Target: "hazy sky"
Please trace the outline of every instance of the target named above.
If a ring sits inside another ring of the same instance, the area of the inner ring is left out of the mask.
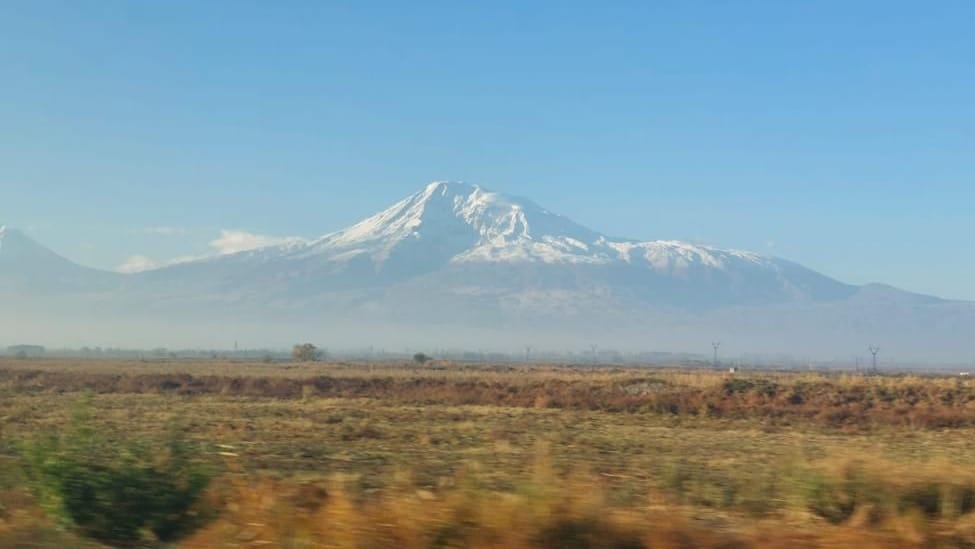
[[[975,300],[975,32],[975,4],[968,2],[747,2],[243,2],[55,2],[26,0],[0,2],[0,223],[19,227],[72,260],[113,269],[135,254],[159,261],[233,245],[244,237],[227,229],[271,236],[316,236],[345,226],[439,179],[458,179],[526,197],[604,233],[637,238],[677,238],[780,255],[850,282],[882,281],[916,291]]]

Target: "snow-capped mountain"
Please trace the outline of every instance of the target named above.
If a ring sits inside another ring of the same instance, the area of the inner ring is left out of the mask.
[[[849,286],[787,260],[743,251],[721,249],[672,240],[640,241],[610,237],[549,211],[532,202],[462,183],[435,182],[392,206],[348,228],[313,239],[291,239],[284,244],[181,263],[127,276],[77,266],[12,229],[0,230],[0,300],[18,305],[18,318],[0,316],[0,330],[32,334],[50,332],[52,314],[68,327],[83,324],[88,338],[99,325],[114,338],[126,334],[145,344],[208,344],[234,333],[268,344],[287,344],[296,339],[336,338],[347,344],[519,346],[528,342],[566,347],[597,341],[622,348],[688,350],[714,338],[737,342],[742,350],[828,356],[872,342],[900,346],[903,356],[954,358],[968,352],[962,343],[975,328],[975,305],[913,294],[881,285]]]
[[[294,258],[321,256],[340,262],[366,256],[379,271],[394,258],[415,253],[438,262],[535,262],[553,264],[580,264],[603,265],[619,262],[643,264],[658,272],[679,275],[697,266],[720,269],[732,268],[736,262],[768,267],[774,260],[749,252],[722,250],[674,241],[640,242],[622,239],[612,239],[544,209],[530,201],[511,197],[460,182],[433,182],[420,192],[401,201],[389,208],[350,227],[306,243],[263,250]]]
[[[194,277],[220,271],[219,281],[244,285],[258,273],[262,293],[275,290],[268,279],[289,281],[278,294],[294,295],[295,285],[303,289],[297,297],[305,298],[311,292],[415,283],[432,276],[444,284],[438,290],[448,292],[459,284],[466,288],[476,282],[491,288],[507,288],[510,292],[572,286],[589,294],[597,287],[606,296],[616,295],[673,306],[700,307],[790,301],[820,301],[850,296],[854,289],[790,262],[743,251],[725,250],[675,241],[644,242],[607,237],[524,199],[515,198],[464,183],[436,182],[391,207],[348,228],[310,241],[264,248],[173,267],[156,273],[155,278],[172,278],[179,273]]]

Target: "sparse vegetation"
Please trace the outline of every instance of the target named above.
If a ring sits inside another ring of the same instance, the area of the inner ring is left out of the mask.
[[[753,419],[775,425],[801,425],[864,430],[882,426],[928,429],[975,427],[975,379],[958,377],[912,376],[867,377],[851,375],[768,373],[733,377],[715,371],[655,370],[650,377],[647,370],[618,368],[475,366],[432,370],[405,365],[377,367],[348,364],[326,364],[286,370],[256,364],[246,368],[238,362],[232,370],[219,364],[208,370],[202,363],[175,370],[164,363],[154,370],[146,362],[134,367],[93,368],[82,362],[82,370],[44,367],[52,362],[29,362],[15,367],[10,361],[7,368],[0,368],[0,382],[15,392],[57,391],[70,392],[89,390],[99,393],[148,393],[266,397],[290,399],[306,398],[310,391],[320,398],[367,398],[407,404],[475,405],[658,414],[666,416],[723,419]]]
[[[726,547],[909,546],[970,547],[975,541],[975,382],[955,377],[862,377],[842,375],[772,373],[729,376],[718,371],[483,365],[429,369],[416,364],[384,365],[304,363],[286,367],[236,363],[125,363],[41,361],[0,363],[0,466],[22,460],[13,441],[36,441],[36,434],[64,424],[71,415],[72,395],[94,392],[89,421],[101,440],[143,440],[153,455],[165,455],[166,417],[186,416],[186,436],[218,444],[225,471],[201,500],[221,513],[179,544],[186,547],[259,546],[282,547]],[[37,486],[37,472],[20,477],[0,474],[0,546],[15,546],[18,537],[56,540],[39,546],[73,546],[39,510],[51,507],[44,490],[25,491],[21,486]],[[140,540],[159,538],[148,522],[140,529]],[[70,447],[64,434],[56,456]],[[124,455],[149,455],[121,446]],[[129,458],[112,455],[113,468]],[[129,486],[146,485],[135,475]]]

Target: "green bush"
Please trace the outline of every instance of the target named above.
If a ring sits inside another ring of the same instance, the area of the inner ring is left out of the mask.
[[[645,545],[637,536],[624,532],[619,532],[594,519],[570,519],[566,518],[555,522],[542,531],[537,541],[539,546],[544,549],[644,549]]]
[[[130,547],[149,542],[169,543],[186,536],[202,524],[211,514],[202,506],[201,498],[212,477],[212,469],[202,457],[201,448],[187,440],[174,424],[163,443],[149,444],[144,442],[112,440],[92,428],[86,403],[79,410],[66,432],[37,438],[25,444],[22,451],[25,474],[32,489],[45,510],[66,526],[86,537],[114,547]]]
[[[727,381],[723,384],[723,392],[727,395],[731,395],[751,393],[759,394],[768,397],[772,397],[776,395],[780,389],[778,384],[773,381],[764,379],[753,379],[735,378]]]
[[[891,486],[887,485],[875,475],[870,473],[866,465],[862,463],[850,463],[837,475],[828,475],[815,471],[807,471],[802,478],[804,497],[808,510],[834,524],[840,524],[851,518],[858,508],[864,507],[872,511],[871,521],[876,519],[878,514],[896,498]]]

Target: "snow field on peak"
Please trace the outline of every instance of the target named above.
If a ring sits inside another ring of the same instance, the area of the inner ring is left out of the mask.
[[[727,271],[745,265],[778,271],[778,261],[749,252],[724,250],[677,241],[640,241],[611,238],[582,226],[565,217],[550,212],[530,201],[487,190],[479,186],[461,182],[436,181],[388,208],[349,227],[309,241],[293,242],[244,252],[239,256],[266,263],[281,260],[309,260],[339,266],[368,259],[376,270],[397,269],[390,261],[416,268],[418,263],[433,267],[452,264],[495,263],[523,264],[527,263],[579,265],[621,265],[648,269],[661,274],[680,275],[692,269]],[[221,261],[220,255],[204,261]]]
[[[276,246],[249,252],[266,260],[283,259],[313,259],[339,264],[367,257],[379,270],[395,255],[420,257],[440,264],[477,263],[526,263],[596,265],[625,264],[638,267],[643,266],[659,273],[679,274],[695,267],[726,270],[737,264],[746,264],[775,269],[775,261],[753,253],[719,249],[676,241],[640,241],[613,239],[546,210],[532,202],[488,190],[476,185],[459,182],[437,181],[386,209],[347,228],[304,243]]]

